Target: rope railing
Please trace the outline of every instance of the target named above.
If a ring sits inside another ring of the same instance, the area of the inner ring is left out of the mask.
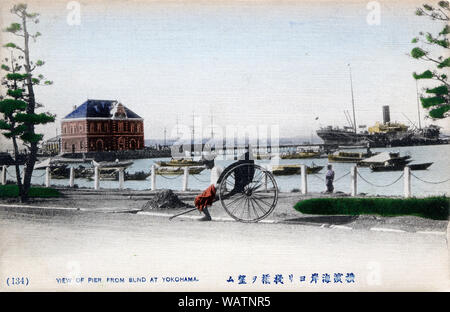
[[[6,174],[10,177],[12,178],[16,178],[16,175],[14,175],[10,174],[8,170],[6,170]],[[23,168],[20,172],[20,176],[22,177],[24,172]],[[15,170],[14,171],[15,173]]]
[[[38,178],[42,177],[46,174],[45,170],[41,175],[38,175],[32,174],[32,177]]]
[[[384,185],[379,185],[369,181],[362,176],[359,172],[357,172],[358,176],[364,181],[369,184],[376,187],[387,187],[392,185],[399,181],[404,175],[403,171],[402,174],[396,179],[392,182],[388,184]]]
[[[323,183],[325,180],[325,179],[321,177],[317,174],[312,174],[312,176],[322,181]]]
[[[450,178],[445,180],[439,181],[430,181],[424,180],[424,179],[417,176],[411,172],[411,175],[420,181],[428,184],[440,184],[445,183],[449,181],[450,181]]]
[[[192,177],[198,181],[202,183],[207,183],[210,181],[208,180],[204,180],[200,179],[195,175],[193,173]]]
[[[336,182],[348,175],[351,173],[349,172],[346,173],[340,177],[334,180],[333,182]]]
[[[168,176],[161,174],[156,174],[158,175],[165,179],[169,180],[173,180],[179,178],[181,176],[183,176],[183,174],[180,174],[172,176]]]

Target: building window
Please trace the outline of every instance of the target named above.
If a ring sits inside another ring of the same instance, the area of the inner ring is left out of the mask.
[[[106,123],[105,122],[104,127],[105,132],[108,132],[108,123]]]
[[[80,141],[80,149],[84,148],[83,147],[83,141]]]
[[[82,125],[79,125],[79,132],[82,133],[83,132],[83,128]]]
[[[92,122],[92,124],[90,124],[90,132],[93,133],[95,132],[95,126]]]
[[[119,132],[123,132],[123,122],[119,122],[118,125],[118,130]]]
[[[133,133],[135,129],[135,127],[134,123],[131,123],[130,126],[130,132]]]
[[[97,123],[97,132],[102,132],[102,124],[101,123]]]

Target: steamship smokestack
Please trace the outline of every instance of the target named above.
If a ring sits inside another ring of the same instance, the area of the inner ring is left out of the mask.
[[[382,107],[383,111],[383,124],[386,124],[390,122],[390,116],[389,105],[388,107],[387,105]]]

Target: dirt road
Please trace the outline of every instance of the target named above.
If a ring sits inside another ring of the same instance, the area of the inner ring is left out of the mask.
[[[300,291],[329,290],[344,291],[367,290],[449,290],[448,247],[444,224],[439,225],[439,231],[430,234],[414,232],[387,232],[347,227],[319,226],[320,222],[302,223],[271,223],[245,224],[234,222],[198,222],[192,219],[176,219],[170,222],[167,217],[124,213],[101,213],[66,210],[49,210],[38,213],[22,212],[0,209],[0,290],[87,290],[204,291]],[[11,285],[11,277],[24,277],[28,284]],[[341,282],[334,280],[342,274]]]

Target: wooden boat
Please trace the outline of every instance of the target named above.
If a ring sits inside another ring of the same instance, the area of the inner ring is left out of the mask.
[[[253,159],[258,160],[266,160],[271,159],[272,156],[269,154],[261,154],[257,153],[259,154],[253,154]]]
[[[412,164],[409,164],[408,167],[412,170],[425,170],[433,164],[433,162],[429,162],[431,163]]]
[[[312,167],[307,167],[307,174],[314,174],[319,172],[325,167],[323,166],[314,166]]]
[[[380,165],[378,166],[385,165],[385,163],[387,163],[393,165],[405,165],[412,161],[411,159],[410,161],[411,156],[407,155],[405,156],[400,156],[400,152],[383,152],[376,155],[357,162],[357,165],[361,167],[368,167],[371,165]]]
[[[296,159],[315,158],[319,158],[321,155],[321,153],[317,151],[313,151],[309,150],[310,151],[304,151],[288,154],[281,155],[281,158],[284,159]]]
[[[93,160],[92,162],[93,166],[98,166],[103,169],[104,168],[125,168],[131,166],[133,163],[133,161],[120,161],[118,160],[109,162],[105,161],[97,162]]]
[[[176,167],[178,168],[170,167],[160,167],[156,168],[155,173],[159,175],[183,175],[184,173],[184,168]],[[197,167],[189,166],[188,170],[190,175],[191,174],[198,174],[205,170],[205,167],[201,166],[195,166]]]
[[[359,162],[367,158],[372,156],[377,155],[377,153],[373,153],[353,152],[344,152],[340,151],[335,153],[334,154],[328,155],[328,160],[331,162],[345,162],[350,163],[355,162]]]
[[[156,162],[156,164],[162,167],[176,167],[195,166],[200,166],[204,164],[203,161],[204,160],[195,161],[192,159],[188,158],[185,158],[181,159],[171,159],[170,161],[166,162],[167,161],[162,161]]]
[[[301,165],[297,165],[293,164],[295,165],[284,165],[274,166],[272,169],[272,173],[275,175],[290,175],[301,174]],[[307,166],[307,174],[313,174],[318,172],[323,169],[324,166],[317,166],[313,165],[312,167]]]
[[[397,171],[405,170],[406,165],[386,165],[388,166],[382,165],[371,165],[370,168],[373,172]],[[432,162],[430,163],[410,164],[407,166],[412,170],[425,170],[433,164]]]
[[[136,171],[138,172],[131,173],[125,172],[124,179],[127,180],[145,180],[151,175],[151,171],[147,172],[141,171]]]
[[[272,167],[272,174],[275,175],[291,175],[300,174],[301,169],[300,165],[280,165]]]
[[[124,180],[127,181],[139,181],[146,180],[151,174],[151,172],[137,171],[139,172],[131,173],[125,172],[124,175]],[[114,172],[100,173],[100,178],[101,180],[105,180],[118,181],[119,179],[119,172],[116,170],[112,171]]]

